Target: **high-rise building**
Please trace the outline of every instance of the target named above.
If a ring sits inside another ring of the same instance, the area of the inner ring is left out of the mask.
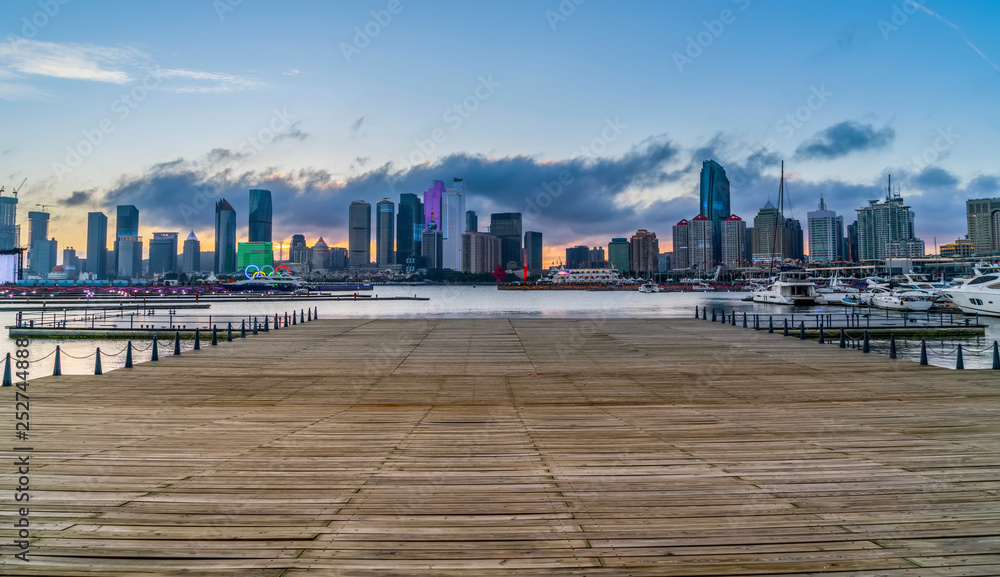
[[[847,251],[845,260],[852,262],[859,262],[858,251],[858,239],[857,220],[855,222],[848,225],[847,230]]]
[[[746,239],[746,224],[741,218],[734,214],[725,219],[722,224],[722,232],[720,236],[722,244],[722,257],[721,264],[730,268],[744,267],[749,265],[749,260]]]
[[[690,267],[705,272],[716,267],[717,262],[714,257],[715,251],[713,244],[715,236],[714,231],[715,223],[705,215],[699,214],[690,221],[689,227],[689,238],[688,247],[689,251]]]
[[[543,254],[542,233],[534,231],[526,231],[524,234],[524,242],[525,264],[529,270],[529,274],[539,274],[543,268]]]
[[[395,264],[395,212],[395,203],[385,198],[376,203],[376,266],[381,267]]]
[[[179,233],[175,232],[154,232],[153,237],[149,242],[149,272],[150,276],[162,276],[168,273],[177,272],[177,267],[178,241]]]
[[[10,197],[0,197],[0,250],[10,250],[18,248],[18,244],[16,218],[16,211],[18,199],[12,196]]]
[[[321,236],[311,249],[311,260],[310,264],[312,270],[328,270],[332,268],[331,263],[331,251],[324,239]]]
[[[658,271],[659,267],[659,249],[658,240],[655,234],[644,229],[640,229],[630,238],[630,270],[646,277],[650,277]]]
[[[974,243],[969,238],[960,238],[951,243],[942,244],[939,251],[940,257],[957,258],[967,258],[972,257],[975,253]]]
[[[115,255],[114,268],[116,276],[126,279],[142,276],[142,239],[138,236],[139,224],[139,210],[133,205],[118,205],[116,209],[116,232],[114,246]]]
[[[289,255],[290,263],[307,264],[309,259],[308,250],[304,235],[300,234],[296,234],[292,236]]]
[[[88,221],[86,263],[85,272],[94,274],[97,279],[102,280],[108,278],[107,245],[108,219],[103,212],[88,212]]]
[[[607,266],[605,254],[605,249],[602,247],[593,247],[589,252],[589,266],[595,268],[603,267]]]
[[[690,224],[687,219],[683,219],[673,226],[672,235],[673,239],[672,262],[672,270],[678,270],[690,268],[690,256],[688,243],[690,236]]]
[[[968,240],[972,242],[974,254],[978,256],[990,256],[1000,253],[1000,198],[968,199],[966,205],[967,212]]]
[[[499,238],[490,234],[469,231],[462,234],[462,272],[475,274],[490,273],[501,263],[501,242]]]
[[[462,234],[466,229],[466,185],[464,179],[454,178],[451,186],[448,186],[441,200],[441,219],[439,223],[439,228],[443,234],[443,264],[442,268],[454,270],[461,270],[462,262]]]
[[[475,211],[469,210],[466,213],[466,218],[465,231],[478,232],[478,217]]]
[[[884,202],[870,200],[868,206],[857,209],[858,216],[857,223],[859,260],[864,261],[903,257],[919,257],[924,255],[924,242],[914,236],[914,213],[903,202],[899,194],[892,194],[890,186]]]
[[[752,250],[752,258],[755,263],[780,261],[787,256],[787,250],[788,240],[787,229],[784,225],[785,221],[778,208],[774,207],[769,200],[764,207],[760,209],[754,220]]]
[[[617,270],[622,274],[626,274],[630,272],[630,246],[627,238],[621,237],[612,238],[608,246],[607,256],[609,267]]]
[[[565,249],[565,266],[567,269],[588,268],[591,260],[590,255],[591,249],[585,245],[572,246]]]
[[[396,259],[398,264],[405,265],[408,259],[420,256],[420,241],[422,237],[423,223],[423,204],[417,195],[403,192],[400,196],[397,215],[396,240]]]
[[[844,237],[843,217],[837,215],[834,211],[828,210],[825,201],[821,195],[818,210],[807,212],[808,232],[809,260],[814,263],[826,264],[842,260],[844,256],[841,251]]]
[[[183,247],[183,251],[181,259],[181,271],[187,273],[198,272],[202,270],[201,263],[201,257],[200,242],[192,230],[184,242]]]
[[[73,268],[77,268],[79,260],[76,255],[76,251],[73,247],[63,248],[62,265],[65,269]]]
[[[491,214],[490,233],[501,238],[502,264],[505,268],[511,263],[516,263],[515,267],[519,268],[523,262],[522,257],[522,212],[508,212]]]
[[[343,247],[330,247],[330,269],[344,269],[348,268],[348,249]]]
[[[271,191],[262,189],[251,189],[249,192],[249,229],[248,238],[249,242],[272,242],[272,208]]]
[[[713,160],[708,160],[703,162],[700,178],[700,213],[712,221],[713,231],[713,262],[721,262],[721,230],[723,220],[731,215],[730,202],[730,184],[723,167]]]
[[[443,235],[436,227],[436,222],[433,222],[433,228],[429,228],[424,231],[422,242],[422,260],[424,268],[433,269],[441,269],[443,258]]]
[[[258,242],[242,242],[237,244],[237,270],[244,271],[252,265],[260,269],[266,266],[274,267],[273,243],[269,242],[256,241]]]
[[[446,194],[446,189],[443,181],[434,180],[430,188],[423,193],[423,209],[424,213],[423,224],[423,230],[427,230],[432,220],[433,220],[438,230],[440,230],[442,207],[442,197]]]
[[[805,259],[804,248],[804,236],[800,221],[793,218],[786,218],[785,225],[788,241],[788,247],[786,257],[795,260],[801,261]]]
[[[51,246],[48,240],[48,225],[50,216],[48,212],[34,211],[28,212],[29,224],[28,267],[39,275],[47,275],[56,264],[55,260],[51,258]]]
[[[659,258],[659,273],[665,273],[671,271],[671,253],[666,252],[664,253],[660,253]]]
[[[236,212],[230,203],[223,198],[216,202],[214,271],[216,275],[235,273],[237,267],[236,220]]]
[[[371,260],[370,250],[371,238],[371,204],[364,201],[352,201],[349,210],[349,264],[350,268],[369,267]]]

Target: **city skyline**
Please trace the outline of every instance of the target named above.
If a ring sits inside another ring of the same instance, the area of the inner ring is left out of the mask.
[[[670,226],[694,215],[699,193],[698,166],[711,158],[726,168],[731,184],[732,212],[747,220],[776,195],[779,161],[786,158],[791,215],[803,222],[822,194],[829,208],[849,220],[868,200],[882,198],[884,177],[890,172],[918,218],[916,233],[929,250],[966,235],[965,200],[997,196],[1000,183],[992,162],[1000,43],[988,25],[1000,7],[985,2],[934,6],[905,2],[847,2],[835,5],[730,1],[628,4],[629,10],[597,3],[406,3],[372,2],[353,5],[177,2],[169,7],[123,5],[111,11],[79,3],[60,4],[51,15],[32,2],[0,6],[11,27],[0,47],[0,95],[12,121],[0,147],[8,191],[24,177],[18,225],[36,203],[52,205],[49,234],[63,246],[86,247],[86,221],[76,215],[132,204],[144,211],[139,237],[150,239],[155,231],[190,231],[211,244],[214,202],[226,197],[245,223],[247,190],[261,188],[273,191],[275,242],[299,233],[346,247],[349,201],[419,194],[434,181],[460,176],[469,182],[467,204],[482,213],[521,211],[525,228],[546,233],[545,263],[555,262],[566,246],[603,244],[643,228],[659,233],[663,252],[671,250]],[[421,34],[444,21],[451,22],[464,51],[420,43]],[[594,42],[615,33],[629,35],[629,43]],[[255,41],[265,35],[286,39],[265,47]],[[157,21],[155,34],[141,23]]]

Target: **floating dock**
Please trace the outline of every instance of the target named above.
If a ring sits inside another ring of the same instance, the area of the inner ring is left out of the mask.
[[[30,564],[14,559],[17,515],[12,495],[19,478],[10,442],[3,445],[0,483],[9,488],[0,515],[0,575],[238,575],[294,577],[300,575],[638,575],[984,575],[1000,573],[996,528],[1000,527],[1000,382],[995,371],[956,371],[692,319],[488,319],[319,320],[96,376],[46,377],[31,381]],[[4,405],[14,409],[14,386],[0,390]]]

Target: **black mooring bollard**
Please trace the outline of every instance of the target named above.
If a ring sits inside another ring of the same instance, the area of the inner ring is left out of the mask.
[[[306,321],[305,309],[300,309],[300,321],[301,323],[305,323]]]
[[[257,335],[258,333],[258,322],[256,317],[254,317],[253,322],[252,335]]]
[[[821,322],[819,326],[819,336],[818,343],[821,344],[825,344],[824,326],[822,322]]]
[[[318,306],[314,306],[313,315],[313,320],[318,320]]]
[[[95,356],[95,370],[94,375],[102,375],[101,354],[100,348],[97,346]]]
[[[804,321],[801,321],[800,326],[799,336],[800,340],[806,340],[806,336],[805,329]]]
[[[755,331],[759,331],[760,329],[759,316],[760,315],[756,314],[754,315],[754,319],[753,326]]]
[[[783,336],[787,336],[789,335],[788,324],[788,319],[784,319],[783,328]]]
[[[747,313],[745,312],[743,313],[742,328],[748,328],[748,322]]]
[[[178,357],[181,353],[180,346],[180,336],[179,331],[176,331],[175,334],[174,348],[173,355]]]
[[[232,342],[232,324],[230,321],[227,325],[226,341],[228,342]]]
[[[998,347],[997,341],[994,341],[993,348],[993,363],[992,370],[1000,370],[1000,347]]]
[[[193,350],[200,350],[200,329],[196,327],[195,330],[194,343]]]
[[[151,361],[159,361],[158,348],[158,342],[157,335],[154,333],[153,337],[151,349],[152,349]]]
[[[245,338],[246,336],[246,324],[245,320],[241,320],[240,334],[240,338]]]
[[[707,306],[703,306],[702,309],[702,320],[707,320]]]
[[[839,348],[846,348],[846,333],[844,327],[840,327],[839,336]]]
[[[963,352],[961,343],[959,344],[957,349],[956,370],[964,370]]]
[[[926,346],[926,339],[921,339],[920,359],[919,364],[925,366],[929,364],[928,361]]]
[[[127,343],[126,352],[125,364],[125,368],[132,368],[133,364],[132,351],[132,344],[130,339]]]
[[[699,318],[699,309],[698,305],[695,305],[695,317],[696,319]]]
[[[768,333],[772,333],[774,332],[773,321],[773,317],[769,316],[768,323]]]
[[[897,358],[897,353],[895,337],[893,332],[890,336],[890,342],[889,359],[893,359]]]
[[[870,353],[870,341],[869,336],[867,328],[864,333],[863,342],[863,346],[862,353]]]
[[[59,344],[57,346],[55,352],[55,358],[53,372],[53,376],[61,376],[61,361],[60,357],[61,353]]]
[[[717,320],[717,314],[714,308],[713,308],[712,312],[712,316],[711,320],[712,322],[716,322]]]
[[[218,344],[218,330],[216,325],[213,325],[212,330],[211,346],[217,346]]]
[[[293,309],[292,314],[292,323],[293,325],[297,325],[297,314]]]
[[[289,316],[287,312],[287,310],[284,314],[284,325],[283,325],[286,329],[289,325]]]
[[[12,380],[11,365],[11,356],[9,352],[6,355],[2,386],[13,386]]]
[[[275,313],[274,322],[274,329],[279,331],[280,327],[280,321],[278,313]]]
[[[310,309],[306,309],[307,311],[307,319],[308,321],[312,321],[312,310]]]
[[[269,332],[270,328],[269,327],[269,317],[265,315],[264,325],[263,328],[264,332]]]

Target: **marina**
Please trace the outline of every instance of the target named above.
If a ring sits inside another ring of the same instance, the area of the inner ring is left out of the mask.
[[[4,575],[142,575],[193,574],[290,576],[314,572],[395,575],[521,574],[526,575],[673,575],[718,574],[986,575],[996,572],[1000,447],[993,433],[999,389],[982,371],[951,371],[699,320],[590,318],[368,319],[318,320],[99,376],[70,375],[32,379],[31,563],[15,561],[11,509],[0,511]],[[4,484],[17,483],[9,466],[0,470]]]

